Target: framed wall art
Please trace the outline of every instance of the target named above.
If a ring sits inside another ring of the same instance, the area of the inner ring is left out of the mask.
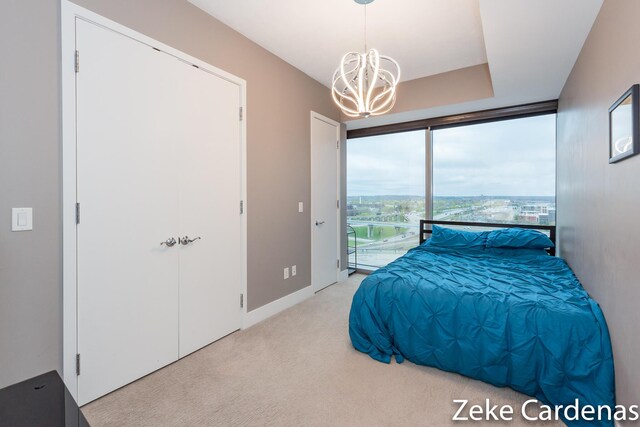
[[[640,139],[639,122],[640,118],[639,97],[639,89],[640,85],[635,84],[624,93],[609,109],[609,163],[615,163],[635,155],[640,151]]]

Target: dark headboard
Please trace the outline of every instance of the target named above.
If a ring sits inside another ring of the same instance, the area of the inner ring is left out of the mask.
[[[420,238],[420,245],[427,239],[427,234],[432,234],[431,225],[456,226],[484,227],[491,228],[513,228],[515,227],[527,229],[541,230],[548,231],[550,240],[555,244],[556,242],[556,226],[542,225],[528,225],[510,224],[494,223],[472,222],[449,221],[437,220],[420,220],[420,230],[419,234]],[[550,255],[555,256],[555,248],[549,248],[548,251]]]

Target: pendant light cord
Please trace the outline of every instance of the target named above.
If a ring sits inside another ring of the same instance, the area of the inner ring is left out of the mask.
[[[364,7],[364,49],[365,47],[364,52],[366,55],[367,51],[367,5],[365,2]]]

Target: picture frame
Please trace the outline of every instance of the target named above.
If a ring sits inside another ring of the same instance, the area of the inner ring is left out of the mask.
[[[636,155],[640,152],[640,84],[635,84],[624,93],[609,109],[609,163],[612,164]]]

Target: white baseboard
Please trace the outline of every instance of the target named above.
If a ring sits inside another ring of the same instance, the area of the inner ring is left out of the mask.
[[[243,320],[243,329],[248,328],[305,300],[314,295],[312,286],[308,286],[304,288],[281,298],[263,306],[246,313]]]
[[[348,271],[349,270],[341,270],[339,274],[338,281],[340,282],[348,279],[349,276]]]

